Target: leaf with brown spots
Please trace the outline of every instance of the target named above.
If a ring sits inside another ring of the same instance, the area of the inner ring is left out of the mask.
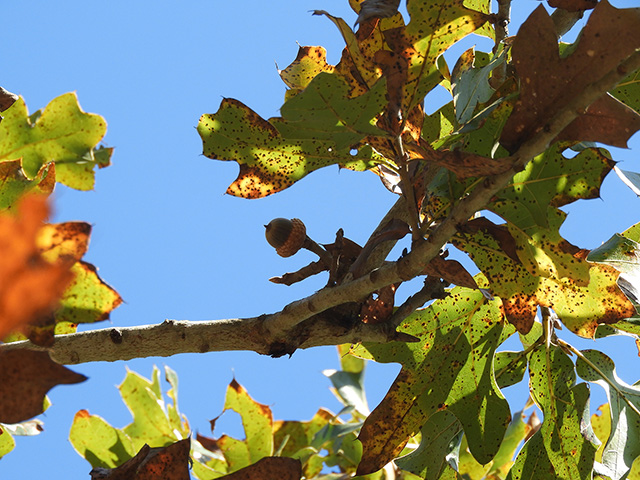
[[[42,413],[46,394],[51,388],[61,384],[75,384],[86,380],[85,376],[74,372],[52,361],[47,353],[24,350],[0,352],[0,422],[11,424],[25,421]]]
[[[640,9],[618,9],[610,5],[607,0],[602,0],[593,11],[572,54],[562,59],[559,54],[557,39],[553,22],[543,6],[539,6],[521,27],[512,46],[513,61],[520,81],[520,97],[502,133],[501,142],[509,151],[514,152],[524,142],[545,128],[546,122],[591,84],[616,68],[621,62],[640,48]],[[556,140],[585,141],[599,142],[619,147],[627,147],[627,141],[640,127],[640,115],[608,94],[595,102],[560,133]]]
[[[522,333],[528,333],[535,319],[538,305],[552,308],[567,327],[578,335],[588,338],[592,338],[598,325],[614,323],[633,314],[636,310],[616,284],[618,272],[608,265],[589,264],[580,250],[560,238],[558,231],[538,229],[535,233],[535,239],[510,229],[516,240],[522,264],[516,264],[501,250],[495,239],[482,232],[465,236],[464,241],[456,242],[456,246],[467,252],[489,280],[491,292],[502,299],[507,319]],[[565,217],[559,213],[556,228]]]
[[[187,480],[191,478],[189,473],[190,465],[189,453],[190,449],[190,439],[187,438],[164,447],[152,448],[145,444],[134,457],[115,469],[95,468],[90,472],[91,480]]]
[[[503,314],[499,300],[486,301],[482,292],[456,287],[448,298],[437,301],[427,308],[416,312],[404,321],[398,330],[421,338],[419,343],[395,342],[383,345],[369,345],[356,347],[353,351],[358,355],[384,363],[395,362],[403,364],[403,368],[385,397],[364,423],[359,438],[363,445],[363,457],[356,474],[363,475],[377,471],[398,455],[410,437],[418,433],[423,425],[437,412],[446,410],[454,414],[462,424],[469,440],[472,453],[481,463],[487,463],[497,452],[510,419],[508,404],[499,392],[493,373],[493,356],[504,334]]]
[[[234,379],[230,384],[227,390],[224,408],[226,410],[230,409],[238,413],[241,417],[244,429],[249,462],[254,463],[263,458],[272,456],[274,452],[273,429],[273,419],[271,409],[266,405],[260,404],[250,397],[245,388],[243,387]]]
[[[67,93],[52,100],[43,110],[30,115],[22,98],[18,99],[10,108],[3,112],[3,119],[0,125],[0,162],[20,160],[25,177],[30,180],[36,177],[44,165],[54,161],[57,165],[56,172],[58,181],[72,188],[83,190],[92,190],[94,183],[94,166],[102,167],[108,165],[112,149],[96,147],[106,133],[106,122],[101,116],[82,112],[75,93]]]
[[[54,163],[44,165],[33,179],[29,180],[24,174],[22,169],[20,160],[0,162],[0,210],[4,210],[15,204],[19,198],[28,193],[34,193],[48,195],[52,193],[56,182],[55,167]]]
[[[302,477],[302,465],[299,459],[281,457],[265,457],[256,463],[235,472],[219,478],[229,480],[265,480],[269,479],[288,480],[300,480]]]
[[[41,196],[30,196],[24,198],[17,207],[17,216],[5,213],[0,216],[0,256],[3,260],[0,264],[0,338],[4,338],[8,333],[51,318],[67,285],[73,280],[73,273],[69,270],[72,262],[65,260],[48,261],[41,253],[37,243],[37,239],[48,213],[46,198]]]
[[[283,70],[279,71],[280,77],[289,88],[286,93],[285,99],[288,100],[306,88],[309,84],[319,73],[324,72],[330,73],[334,70],[333,66],[328,64],[326,58],[326,50],[320,46],[300,46],[296,59],[287,67]]]
[[[636,70],[620,82],[615,89],[610,92],[613,96],[633,109],[640,114],[640,70]]]
[[[483,26],[489,19],[488,14],[465,7],[463,0],[436,0],[428,2],[407,1],[407,7],[411,20],[407,26],[385,31],[385,39],[391,50],[402,56],[408,64],[408,80],[404,88],[403,112],[411,111],[414,107],[422,102],[427,93],[433,89],[441,80],[441,75],[436,65],[436,59],[452,45]]]
[[[355,170],[365,170],[375,167],[377,155],[370,147],[360,147],[354,155],[349,147],[337,148],[335,140],[319,138],[289,138],[279,132],[277,125],[285,129],[282,121],[271,123],[263,119],[239,101],[231,99],[224,99],[217,113],[202,115],[198,125],[198,131],[203,141],[204,153],[207,157],[218,160],[235,161],[240,164],[240,172],[238,178],[228,188],[227,193],[244,198],[260,198],[283,190],[316,169],[331,165],[338,165]],[[349,126],[345,125],[338,127],[332,127],[332,131],[349,132]],[[292,126],[287,125],[288,130],[292,131]],[[299,95],[289,101],[295,101]],[[330,136],[324,131],[324,137]],[[354,138],[363,138],[357,134]]]

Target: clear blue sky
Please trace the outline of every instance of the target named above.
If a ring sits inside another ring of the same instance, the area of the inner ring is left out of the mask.
[[[395,199],[372,173],[356,174],[331,168],[316,172],[280,194],[252,202],[223,194],[238,172],[236,163],[216,162],[201,156],[202,146],[195,127],[201,114],[215,112],[223,96],[240,99],[265,118],[278,115],[285,89],[275,67],[285,68],[296,56],[298,44],[326,46],[330,63],[338,62],[343,43],[336,27],[325,18],[310,15],[309,10],[324,9],[353,23],[355,18],[346,1],[309,0],[224,2],[219,0],[176,2],[118,1],[10,2],[3,6],[3,46],[0,50],[1,86],[24,97],[31,112],[43,107],[56,96],[75,90],[83,110],[104,115],[110,128],[104,142],[116,148],[112,166],[98,172],[95,192],[77,192],[58,186],[55,193],[55,221],[83,220],[95,225],[87,259],[98,267],[102,277],[120,292],[125,301],[101,327],[159,323],[166,318],[196,320],[247,317],[277,311],[289,302],[319,289],[327,279],[323,275],[291,287],[272,284],[266,279],[299,268],[313,259],[310,253],[283,260],[264,242],[264,225],[274,216],[304,219],[310,236],[321,243],[331,243],[339,227],[350,238],[362,244]],[[46,431],[35,438],[17,438],[17,448],[0,462],[0,479],[88,478],[89,464],[74,451],[67,439],[73,415],[82,408],[101,416],[118,428],[131,421],[116,388],[130,368],[148,377],[154,364],[171,366],[180,377],[180,409],[187,415],[193,429],[208,434],[208,421],[220,414],[227,385],[234,375],[256,400],[271,406],[277,419],[309,420],[320,406],[340,410],[321,371],[339,366],[334,348],[295,352],[292,358],[273,359],[250,352],[217,353],[73,366],[90,379],[81,385],[56,387],[49,395],[54,405],[41,417]],[[592,248],[638,221],[640,200],[613,175],[606,179],[601,198],[574,206],[563,230],[567,239],[582,247]],[[367,384],[372,408],[381,399],[398,371],[399,365],[369,367]],[[633,384],[638,358],[632,340],[608,341],[626,361],[621,376]],[[637,134],[631,143],[636,152],[617,151],[615,159],[626,160],[622,168],[640,171],[637,159],[640,140]],[[217,424],[216,434],[240,435],[234,416],[226,415]],[[524,0],[514,3],[515,24],[541,2]],[[486,51],[491,45],[475,36],[456,49],[457,54],[473,44]],[[520,389],[515,411],[527,395]]]

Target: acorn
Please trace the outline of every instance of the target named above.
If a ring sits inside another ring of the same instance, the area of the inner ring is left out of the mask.
[[[277,253],[283,257],[288,257],[294,255],[303,245],[306,238],[306,228],[304,224],[301,220],[296,218],[293,219],[277,218],[267,224],[265,234],[267,240],[270,245],[275,248]]]

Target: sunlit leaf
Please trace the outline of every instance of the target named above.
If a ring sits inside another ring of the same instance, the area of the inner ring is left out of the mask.
[[[94,150],[106,132],[106,121],[98,115],[85,113],[80,109],[75,93],[68,93],[54,99],[41,111],[30,117],[22,97],[3,113],[3,119],[0,125],[0,162],[6,161],[21,160],[24,173],[27,179],[34,179],[43,166],[50,162],[56,162],[56,176],[57,180],[71,187],[86,190],[93,188],[93,169],[96,165],[105,166],[105,159],[101,152],[97,158]]]
[[[273,455],[274,450],[273,431],[273,420],[271,410],[268,406],[258,403],[250,397],[245,389],[237,382],[233,380],[227,390],[224,408],[233,410],[238,413],[241,417],[246,437],[246,442],[250,459],[250,463],[254,463],[262,458]]]
[[[99,416],[89,414],[88,410],[79,410],[74,418],[69,436],[70,441],[76,451],[90,463],[93,467],[114,468],[120,465],[134,456],[135,452],[131,441],[123,431],[112,426]]]

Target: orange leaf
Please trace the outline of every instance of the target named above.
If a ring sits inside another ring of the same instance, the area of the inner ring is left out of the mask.
[[[8,214],[0,215],[0,256],[3,260],[0,264],[0,339],[25,325],[38,323],[52,315],[65,288],[74,279],[70,269],[70,262],[64,261],[50,263],[41,255],[36,240],[43,226],[43,222],[48,214],[46,198],[41,196],[26,196],[18,206],[18,216]]]

